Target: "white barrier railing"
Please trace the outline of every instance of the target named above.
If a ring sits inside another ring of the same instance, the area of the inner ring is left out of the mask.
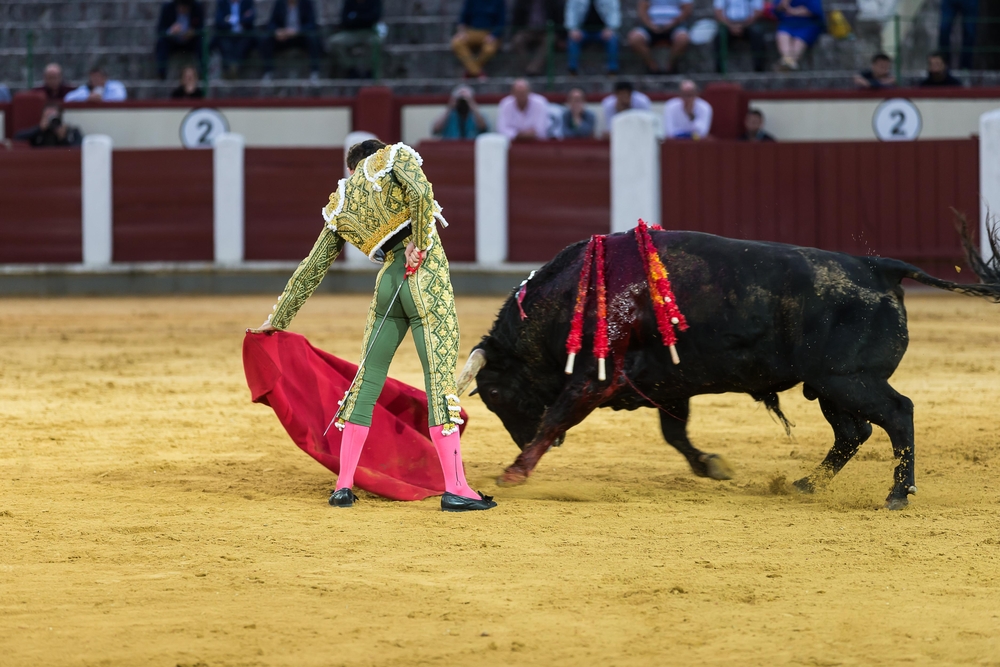
[[[244,136],[232,133],[223,133],[216,138],[213,147],[213,204],[214,220],[213,227],[214,249],[214,261],[219,264],[238,264],[244,261],[245,238],[244,191],[245,186],[244,171]]]
[[[980,230],[981,252],[984,261],[990,261],[993,255],[989,242],[987,229],[993,220],[1000,219],[1000,109],[983,114],[980,118],[980,144],[979,149],[980,171]]]
[[[112,142],[109,136],[101,135],[89,135],[84,138],[81,153],[82,252],[83,265],[92,266],[103,266],[111,263],[113,255],[113,242],[112,157]]]

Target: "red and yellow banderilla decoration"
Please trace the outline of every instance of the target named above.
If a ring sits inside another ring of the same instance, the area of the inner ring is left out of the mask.
[[[579,280],[570,331],[566,342],[567,360],[565,372],[568,376],[573,373],[576,357],[582,347],[584,316],[589,295],[592,266],[596,265],[595,289],[597,306],[593,353],[598,362],[598,381],[606,381],[606,360],[609,348],[607,316],[607,302],[605,272],[605,235],[593,235],[586,248]],[[650,236],[646,223],[640,219],[635,232],[638,249],[643,265],[658,328],[664,343],[669,348],[673,364],[679,364],[680,360],[676,348],[675,326],[682,331],[688,328],[687,322],[678,307],[669,280],[669,275]],[[653,230],[660,230],[660,226],[653,226]]]

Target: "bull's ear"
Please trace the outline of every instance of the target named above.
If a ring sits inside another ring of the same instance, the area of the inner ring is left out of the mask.
[[[479,393],[478,390],[478,386],[474,388],[469,392],[469,396],[473,396]]]

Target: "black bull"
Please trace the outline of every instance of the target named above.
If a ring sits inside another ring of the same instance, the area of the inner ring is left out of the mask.
[[[679,365],[674,365],[657,328],[634,232],[613,234],[606,238],[609,350],[607,382],[600,382],[591,349],[595,327],[592,280],[582,347],[571,376],[564,374],[567,339],[586,242],[567,247],[528,282],[521,317],[514,293],[504,304],[489,334],[476,346],[459,380],[460,392],[475,378],[482,400],[500,419],[522,452],[499,480],[503,484],[523,483],[547,450],[561,443],[565,433],[598,407],[629,410],[658,407],[663,437],[685,457],[696,475],[727,480],[731,472],[722,458],[696,449],[685,434],[691,396],[739,391],[761,401],[785,423],[776,394],[802,383],[805,398],[816,400],[834,432],[834,444],[815,472],[795,484],[805,492],[839,472],[869,437],[874,423],[887,431],[898,463],[886,505],[892,509],[906,506],[908,494],[915,493],[913,403],[887,383],[907,349],[908,335],[901,280],[908,277],[926,285],[1000,301],[1000,266],[981,262],[963,223],[961,230],[968,260],[984,284],[961,285],[935,278],[914,266],[889,258],[863,257],[775,243],[745,241],[692,232],[652,232],[653,241],[668,270],[676,299],[691,328],[678,334]]]

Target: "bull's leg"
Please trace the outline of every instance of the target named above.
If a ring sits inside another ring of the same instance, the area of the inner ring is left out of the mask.
[[[564,389],[555,402],[546,409],[534,438],[523,450],[513,464],[506,468],[504,473],[496,482],[502,486],[510,486],[524,483],[542,457],[566,431],[578,424],[598,406],[605,396],[601,394],[590,394],[581,386],[571,386]]]
[[[732,469],[726,460],[719,455],[706,453],[694,447],[687,436],[686,425],[689,415],[689,398],[684,398],[672,403],[665,404],[659,411],[660,415],[661,430],[666,441],[685,457],[695,475],[718,480],[725,480],[732,479],[733,473]]]
[[[819,402],[823,413],[834,431],[834,444],[823,461],[812,474],[793,483],[799,490],[812,493],[817,485],[823,484],[838,473],[856,453],[862,444],[870,437],[872,430],[870,423],[853,413],[842,410],[836,404],[825,398],[821,398]]]
[[[916,492],[914,473],[914,437],[912,401],[894,390],[884,378],[854,376],[841,378],[828,378],[818,383],[810,382],[820,396],[829,400],[843,410],[883,428],[891,439],[894,456],[900,460],[894,471],[894,483],[886,500],[886,507],[890,509],[901,509],[908,504],[908,495]]]

